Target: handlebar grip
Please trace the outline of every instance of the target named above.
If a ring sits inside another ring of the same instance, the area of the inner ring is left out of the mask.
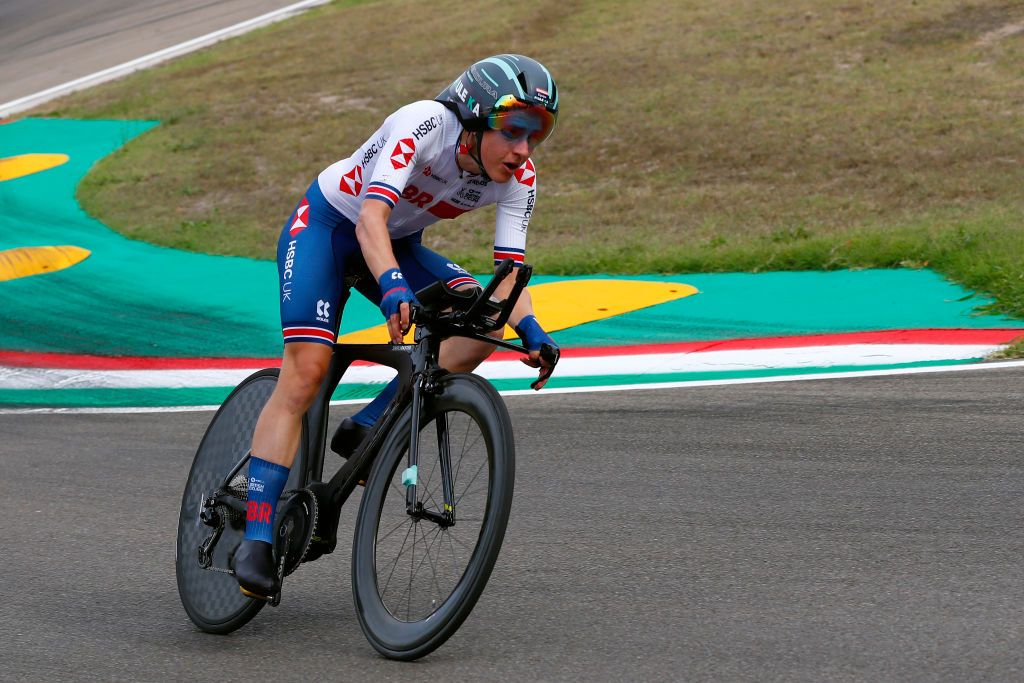
[[[541,359],[549,363],[553,366],[560,360],[560,349],[557,347],[547,343],[543,343],[540,348],[539,353]]]
[[[536,380],[530,384],[532,389],[537,390],[539,385],[547,380],[552,374],[560,358],[560,349],[548,343],[543,343],[540,348],[539,353],[542,360],[549,364]]]

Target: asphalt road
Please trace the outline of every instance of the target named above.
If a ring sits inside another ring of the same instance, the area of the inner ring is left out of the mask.
[[[352,605],[347,536],[334,555],[303,567],[286,582],[284,602],[227,638],[202,634],[188,622],[176,595],[173,566],[176,513],[189,462],[211,413],[120,415],[0,415],[0,513],[7,539],[0,563],[0,678],[7,680],[123,680],[242,679],[419,680],[773,680],[796,681],[856,680],[1001,681],[1024,679],[1024,600],[1021,427],[1023,370],[1002,370],[622,393],[534,396],[507,399],[516,425],[518,456],[516,500],[508,536],[490,583],[472,616],[449,643],[417,664],[399,664],[379,658],[359,631]],[[343,513],[342,528],[352,527],[356,500]]]
[[[112,0],[3,0],[0,4],[0,103],[12,101],[215,31],[295,3],[297,0]]]

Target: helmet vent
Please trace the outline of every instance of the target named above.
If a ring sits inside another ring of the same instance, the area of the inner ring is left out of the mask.
[[[529,96],[530,90],[524,73],[520,72],[517,76],[517,79],[521,85],[523,92]]]

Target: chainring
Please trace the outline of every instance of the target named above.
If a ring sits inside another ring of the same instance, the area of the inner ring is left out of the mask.
[[[302,562],[312,541],[318,517],[318,505],[315,495],[307,489],[298,489],[283,493],[283,499],[278,505],[274,536],[274,555],[279,558],[284,557],[283,575],[286,576],[294,572]]]

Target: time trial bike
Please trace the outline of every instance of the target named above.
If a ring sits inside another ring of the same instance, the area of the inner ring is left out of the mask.
[[[513,269],[511,259],[500,264],[487,287],[453,290],[440,281],[419,292],[411,314],[416,327],[413,344],[335,344],[327,375],[303,421],[299,450],[277,509],[274,532],[274,555],[280,580],[302,565],[335,551],[340,510],[357,486],[364,485],[352,546],[351,569],[354,602],[359,623],[370,644],[386,657],[407,660],[423,657],[444,643],[468,616],[487,583],[502,544],[512,501],[515,461],[512,424],[502,398],[488,381],[472,373],[448,373],[438,363],[441,341],[452,336],[468,337],[527,354],[527,348],[488,335],[504,327],[533,270],[526,264],[518,270],[510,295],[503,302],[492,299],[498,285]],[[180,598],[189,617],[201,630],[228,634],[248,622],[269,602],[244,596],[233,576],[233,556],[244,536],[249,452],[255,422],[277,383],[277,368],[256,371],[233,390],[212,419],[196,453],[181,502],[176,549],[176,575]],[[345,373],[358,360],[395,368],[400,389],[384,414],[335,475],[323,480],[329,401]],[[540,351],[548,366],[543,380],[558,361],[558,349],[546,344]],[[279,604],[280,592],[268,604]]]

